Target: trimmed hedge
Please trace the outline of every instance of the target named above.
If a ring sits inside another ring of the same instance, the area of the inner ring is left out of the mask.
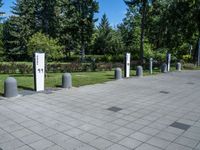
[[[98,63],[92,62],[90,63],[65,63],[67,64],[59,63],[51,63],[47,64],[47,68],[46,68],[48,73],[56,73],[73,72],[81,72],[98,71],[110,71],[113,69],[111,68],[119,67],[123,68],[123,64],[119,63]],[[27,64],[7,63],[0,63],[0,73],[3,74],[32,74],[33,72],[33,67],[31,64]]]
[[[124,64],[122,63],[103,63],[101,62],[97,63],[93,61],[89,63],[81,63],[77,62],[69,63],[48,63],[46,69],[48,73],[55,73],[74,72],[80,72],[99,71],[110,71],[114,68],[120,67],[123,71],[124,67]],[[0,73],[5,74],[19,74],[17,73],[24,74],[32,74],[33,72],[33,67],[31,63],[17,63],[11,62],[13,63],[0,63]],[[131,68],[132,70],[136,68],[139,64],[139,62],[137,61],[131,61]],[[148,69],[149,67],[149,63],[147,62],[143,64],[144,69]],[[160,67],[161,63],[162,62],[154,62],[154,67]]]

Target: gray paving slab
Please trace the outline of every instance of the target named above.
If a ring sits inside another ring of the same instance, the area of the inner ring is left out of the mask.
[[[39,149],[51,150],[120,150],[200,150],[200,94],[199,90],[200,84],[200,71],[183,71],[181,72],[174,72],[140,78],[132,78],[108,82],[104,84],[89,85],[78,88],[73,88],[69,90],[62,90],[54,91],[50,94],[46,93],[36,93],[13,99],[6,99],[0,100],[0,147],[4,150],[41,150]],[[179,126],[169,126],[176,122],[184,124],[187,129]],[[121,108],[119,109],[110,109],[108,108]]]

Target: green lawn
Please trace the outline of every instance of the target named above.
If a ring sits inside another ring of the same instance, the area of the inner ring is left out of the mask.
[[[88,72],[76,73],[72,73],[73,82],[73,86],[77,87],[85,85],[100,83],[105,83],[103,82],[114,80],[114,71],[102,71],[100,72]],[[29,74],[24,75],[20,74],[10,74],[12,75],[4,74],[0,74],[0,94],[4,93],[3,92],[4,84],[3,86],[5,79],[9,76],[15,77],[18,83],[18,88],[21,89],[33,89],[34,85],[33,80],[33,75]],[[49,73],[47,78],[45,81],[45,86],[48,87],[59,87],[61,84],[62,73]],[[131,72],[131,76],[133,76],[135,75],[135,71],[133,69]],[[155,69],[154,74],[160,73],[160,71]],[[149,73],[148,71],[144,71],[144,75],[149,75]]]

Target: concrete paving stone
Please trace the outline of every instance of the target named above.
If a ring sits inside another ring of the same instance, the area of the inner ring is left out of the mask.
[[[83,142],[88,143],[89,143],[94,140],[98,138],[99,137],[93,134],[87,133],[83,133],[85,134],[82,134],[78,137],[76,138]]]
[[[174,141],[174,142],[179,144],[193,148],[197,147],[195,146],[200,142],[197,140],[191,139],[184,137],[180,137],[178,138]]]
[[[190,132],[200,134],[200,127],[197,127],[193,126],[191,127],[186,131]]]
[[[90,124],[84,124],[78,127],[78,128],[85,131],[89,131],[95,128],[95,126]]]
[[[144,143],[143,144],[136,148],[135,150],[162,150],[159,148],[154,146]],[[175,150],[174,148],[173,150]]]
[[[140,132],[136,132],[132,134],[128,137],[135,139],[136,139],[142,142],[145,142],[151,138],[153,137],[151,136]]]
[[[126,147],[131,149],[135,149],[137,147],[141,144],[142,144],[142,142],[132,138],[126,138],[122,140],[118,143]]]
[[[152,121],[141,119],[137,119],[139,120],[134,121],[135,123],[145,125],[145,126],[150,124]]]
[[[169,144],[171,145],[167,145],[169,146],[165,149],[168,150],[191,150],[193,149],[179,144],[173,143]]]
[[[134,130],[139,130],[145,127],[145,125],[134,123],[136,122],[131,122],[133,123],[130,123],[124,126],[126,127],[126,128]]]
[[[198,133],[197,133],[186,131],[182,136],[186,137],[191,139],[198,140],[200,141],[200,134]]]
[[[4,130],[10,133],[11,132],[13,132],[24,128],[24,127],[18,124],[12,124],[10,125],[9,125],[5,127],[4,126]]]
[[[85,143],[82,142],[78,140],[74,139],[69,139],[71,140],[66,141],[60,145],[61,147],[67,150],[73,150],[80,149],[80,148],[85,146]]]
[[[17,150],[34,150],[32,148],[26,145],[25,145],[23,146],[22,146],[16,149]]]
[[[185,119],[179,119],[181,120],[177,120],[177,122],[189,125],[194,125],[195,123],[196,122],[191,120]]]
[[[5,133],[1,135],[0,138],[0,144],[3,143],[10,141],[15,139],[15,137],[8,133]]]
[[[130,115],[126,115],[121,118],[122,119],[129,121],[133,121],[137,120],[137,118],[133,116]]]
[[[33,132],[39,133],[39,132],[43,130],[48,129],[48,127],[44,125],[39,123],[39,124],[34,125],[34,126],[29,127],[27,128]]]
[[[161,131],[153,128],[147,127],[145,127],[141,129],[140,132],[150,135],[154,136],[155,135],[159,133]]]
[[[169,132],[173,134],[180,135],[184,133],[185,131],[184,130],[173,127],[169,126],[169,127],[164,130],[164,131]]]
[[[32,134],[30,135],[25,136],[19,139],[21,140],[21,141],[26,144],[30,144],[40,140],[44,138],[36,134]]]
[[[104,124],[103,124],[102,128],[103,126],[103,128],[108,130],[111,131],[115,130],[121,127],[121,126],[111,123],[106,123]]]
[[[37,133],[43,137],[47,137],[55,134],[59,132],[53,129],[47,128],[49,129],[42,130]]]
[[[109,131],[109,130],[98,127],[97,127],[92,130],[88,132],[94,134],[96,134],[94,135],[101,136],[111,131]]]
[[[47,148],[44,150],[63,150],[65,149],[57,145],[53,145],[53,146]]]
[[[111,122],[115,124],[117,125],[122,126],[123,126],[129,123],[130,123],[130,122],[124,119],[118,119]]]
[[[107,150],[131,150],[123,146],[118,144],[115,144],[111,146],[106,149]]]
[[[157,123],[159,122],[154,121],[154,122],[148,125],[148,127],[155,128],[153,129],[163,130],[167,128],[168,126],[168,125]]]
[[[57,133],[57,134],[49,136],[50,137],[47,137],[48,140],[52,142],[57,144],[58,145],[64,145],[62,144],[69,140],[73,138],[69,136],[62,133]]]
[[[11,140],[11,141],[0,144],[0,147],[4,150],[15,150],[20,147],[26,145],[19,140],[17,139],[13,139],[15,140]]]
[[[99,138],[95,139],[96,140],[90,142],[90,146],[91,145],[97,148],[98,149],[102,150],[105,149],[110,146],[114,144],[114,143],[102,138]]]
[[[55,145],[55,144],[47,140],[43,139],[41,140],[40,140],[36,142],[30,144],[30,148],[31,147],[34,149],[39,150],[43,150],[48,148],[54,145]]]
[[[76,150],[99,150],[89,145],[84,144],[80,147],[76,148]]]
[[[171,142],[161,139],[161,138],[154,137],[152,138],[151,139],[147,141],[147,143],[160,148],[163,149],[165,149]]]
[[[113,142],[117,142],[123,139],[124,138],[126,137],[118,133],[112,132],[108,132],[110,133],[107,133],[101,136],[104,138],[108,140]]]
[[[36,121],[32,120],[27,120],[29,121],[25,121],[19,124],[23,126],[23,127],[27,127],[27,128],[41,124]],[[40,115],[41,115],[41,114],[40,113]]]
[[[86,131],[81,130],[77,128],[73,128],[69,130],[64,132],[66,134],[73,137],[77,137],[84,133],[86,133]]]
[[[200,141],[199,144],[193,149],[196,150],[200,150]]]
[[[16,137],[19,138],[32,134],[33,134],[33,132],[25,128],[23,128],[23,129],[12,132],[11,134]]]
[[[128,136],[135,132],[135,130],[130,129],[123,127],[120,128],[115,130],[114,132],[118,133],[125,136]]]
[[[179,136],[180,135],[172,134],[168,132],[161,131],[161,132],[156,135],[156,137],[158,137],[168,141],[172,141],[171,142],[178,138]]]

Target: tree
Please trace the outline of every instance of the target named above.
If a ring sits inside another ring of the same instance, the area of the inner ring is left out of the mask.
[[[126,4],[130,7],[136,7],[141,14],[141,28],[140,43],[140,59],[141,63],[143,63],[144,53],[144,48],[145,32],[146,18],[148,6],[150,4],[150,0],[124,0]]]
[[[43,31],[41,32],[51,37],[55,38],[57,35],[57,31],[59,26],[58,25],[58,18],[60,14],[60,11],[58,6],[59,0],[37,0],[36,7],[35,11],[37,15],[36,14],[36,18],[35,22],[38,21],[38,27],[39,31]]]
[[[2,37],[3,39],[3,25],[4,24],[0,23],[0,61],[1,61],[4,53],[3,44]],[[1,16],[5,13],[4,12],[0,12],[0,21],[4,18]],[[0,9],[3,5],[2,0],[0,0]]]
[[[59,30],[58,28],[59,34],[59,40],[62,45],[64,45],[64,50],[65,56],[69,55],[70,57],[71,51],[72,51],[80,50],[79,37],[78,30],[79,32],[79,27],[77,21],[77,14],[76,9],[72,2],[73,1],[67,0],[63,1],[62,0],[59,4],[60,9],[60,13],[63,14],[59,16]]]
[[[46,35],[41,33],[42,32],[37,32],[39,33],[34,34],[30,39],[27,46],[28,48],[28,54],[31,58],[33,55],[33,53],[38,52],[43,52],[47,54],[45,55],[49,57],[47,58],[50,60],[56,60],[60,58],[62,58],[62,47],[59,45],[58,40],[56,40],[47,36]]]
[[[140,36],[141,30],[140,25],[141,17],[140,13],[136,10],[136,8],[131,7],[127,9],[127,12],[125,18],[123,20],[123,24],[122,22],[119,26],[118,24],[118,28],[121,34],[120,35],[122,36],[122,40],[126,49],[126,51],[131,52],[132,56],[136,59],[139,59],[140,57]]]
[[[94,23],[98,20],[96,19],[94,19],[94,15],[97,11],[98,12],[99,7],[97,1],[95,0],[81,0],[83,1],[77,0],[73,0],[72,3],[75,8],[76,15],[77,17],[77,24],[79,28],[77,31],[78,37],[77,35],[79,42],[80,40],[81,52],[82,56],[82,60],[84,60],[85,55],[85,51],[86,51],[88,46],[91,41],[92,36],[94,27]]]
[[[94,50],[95,54],[100,54],[100,55],[104,54],[104,55],[108,52],[111,47],[110,48],[111,44],[110,46],[112,36],[111,33],[111,29],[113,28],[111,28],[107,17],[106,14],[103,14],[101,21],[98,27],[97,28],[97,36],[94,43]]]

